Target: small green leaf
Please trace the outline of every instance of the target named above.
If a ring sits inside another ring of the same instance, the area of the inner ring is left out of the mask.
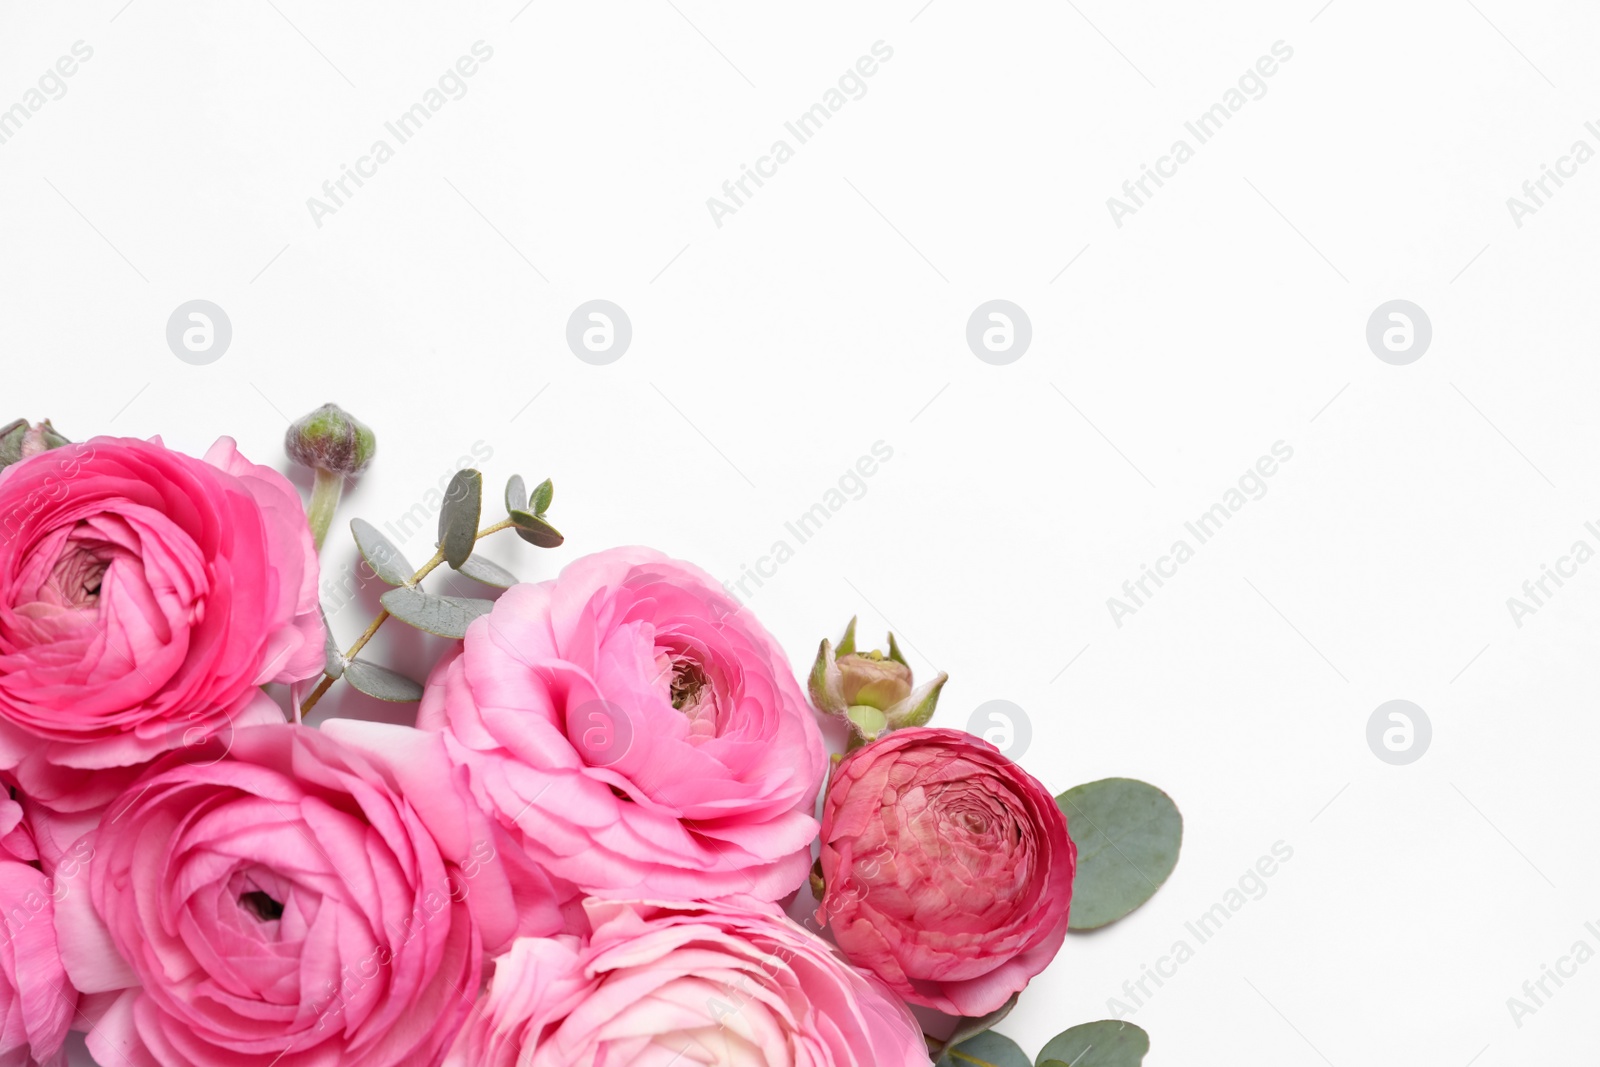
[[[945,1051],[937,1062],[937,1067],[1031,1067],[1028,1057],[1014,1041],[993,1031],[988,1031],[972,1037]]]
[[[1148,1033],[1132,1023],[1116,1020],[1102,1020],[1072,1027],[1048,1041],[1038,1056],[1038,1067],[1054,1063],[1076,1067],[1139,1067],[1149,1049]]]
[[[905,666],[909,666],[903,654],[897,644],[894,634],[891,631],[888,635],[888,658],[893,661]]]
[[[1073,930],[1093,930],[1119,920],[1149,900],[1169,876],[1177,863],[1182,839],[1182,818],[1170,797],[1149,784],[1126,778],[1110,778],[1075,787],[1056,797],[1057,805],[1066,817],[1071,838],[1079,849],[1068,926]]]
[[[463,638],[470,622],[492,610],[494,602],[490,600],[444,596],[424,592],[414,588],[400,587],[386,592],[380,599],[382,606],[392,615],[411,626],[444,637]]]
[[[423,694],[423,686],[415,681],[386,668],[355,658],[347,664],[344,670],[344,679],[360,692],[384,701],[402,703],[419,701]]]
[[[505,492],[505,502],[508,512],[512,511],[525,510],[528,506],[529,498],[524,481],[520,475],[513,475],[508,481]]]
[[[541,548],[553,548],[562,544],[565,538],[553,527],[537,516],[524,510],[511,510],[510,516],[517,533],[524,540]]]
[[[547,478],[534,489],[528,506],[535,515],[542,516],[548,511],[553,499],[553,482]]]
[[[410,582],[415,570],[395,545],[383,534],[365,520],[357,518],[351,521],[351,529],[359,550],[378,578],[389,585],[402,586]]]
[[[345,668],[345,659],[334,637],[324,611],[319,608],[323,627],[325,660],[324,671],[331,678],[339,679]]]
[[[463,575],[485,584],[502,588],[508,588],[518,583],[517,577],[509,571],[497,564],[481,556],[473,555],[458,570]]]
[[[1018,1003],[1018,994],[1014,994],[999,1008],[981,1017],[962,1018],[944,1044],[944,1049],[948,1050],[990,1030],[1007,1016]],[[940,1063],[945,1064],[945,1060],[941,1058]]]
[[[482,503],[482,476],[479,471],[469,468],[458,471],[448,485],[439,519],[439,543],[445,558],[452,568],[459,570],[471,554],[475,545]]]
[[[841,657],[855,653],[856,649],[855,642],[855,634],[857,619],[854,615],[848,624],[845,632],[836,649],[836,656]]]

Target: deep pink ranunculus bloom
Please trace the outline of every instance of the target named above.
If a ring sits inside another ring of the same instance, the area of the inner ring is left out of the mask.
[[[851,753],[835,770],[824,801],[821,860],[825,892],[818,914],[848,958],[877,975],[906,1000],[953,1014],[976,1017],[997,1009],[1050,963],[1066,936],[1076,853],[1065,819],[1046,788],[989,744],[959,730],[919,728],[896,731]]]
[[[625,548],[594,554],[570,564],[555,581],[513,587],[469,629],[461,651],[435,667],[419,712],[418,725],[449,732],[453,754],[469,766],[481,800],[522,831],[527,849],[543,866],[599,896],[692,899],[741,894],[776,900],[804,883],[817,826],[812,814],[825,762],[821,734],[783,652],[765,630],[702,571],[647,549]]]
[[[126,784],[136,768],[167,752],[233,727],[283,718],[257,688],[264,683],[301,681],[318,674],[323,658],[322,626],[317,607],[317,561],[298,492],[281,474],[243,459],[229,438],[220,439],[201,460],[170,450],[159,442],[101,437],[34,455],[0,471],[0,767],[11,768],[30,801],[66,813],[95,812]]]
[[[332,720],[321,731],[289,724],[255,727],[177,752],[152,767],[111,804],[90,841],[93,855],[84,885],[57,901],[55,916],[63,960],[74,986],[91,998],[89,1047],[99,1063],[152,1067],[392,1067],[437,1063],[465,1020],[482,982],[484,960],[522,936],[547,936],[564,930],[561,891],[475,803],[437,735],[384,724]]]
[[[929,1056],[921,1030],[909,1011],[879,982],[844,962],[828,945],[784,917],[771,905],[727,901],[690,904],[608,902],[591,899],[588,906],[595,933],[586,946],[573,939],[522,939],[494,963],[494,976],[482,1003],[446,1060],[447,1067],[579,1067],[583,1065],[670,1067],[713,1063],[733,1067],[927,1067]]]

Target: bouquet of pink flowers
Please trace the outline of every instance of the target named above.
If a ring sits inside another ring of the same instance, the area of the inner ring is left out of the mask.
[[[1031,1065],[1014,1043],[990,1031],[1076,929],[1105,925],[1144,903],[1175,865],[1182,823],[1163,793],[1125,778],[1087,784],[1058,798],[982,737],[928,726],[946,676],[917,685],[891,634],[886,652],[857,649],[854,621],[837,644],[824,639],[803,690],[784,651],[742,605],[700,569],[641,547],[580,557],[552,580],[525,584],[474,549],[501,530],[544,548],[563,543],[549,517],[554,487],[510,479],[504,518],[485,522],[481,473],[463,468],[442,495],[436,553],[417,568],[372,524],[352,521],[364,578],[388,585],[378,618],[342,652],[319,609],[319,552],[346,483],[373,459],[372,431],[330,404],[289,429],[288,456],[316,473],[308,505],[285,475],[246,460],[226,438],[197,459],[153,441],[101,438],[70,444],[48,424],[0,429],[0,967],[0,1065],[60,1063],[69,1030],[81,1031],[98,1063],[137,1067],[487,1065]],[[1139,1028],[1109,1019],[1069,1029],[1044,1047],[1039,1063],[1138,1064],[1149,1043]],[[389,618],[455,641],[437,663],[399,672],[362,655]],[[417,703],[414,727],[308,714],[340,682],[382,700]],[[483,599],[427,592],[422,580],[442,566],[503,593]]]

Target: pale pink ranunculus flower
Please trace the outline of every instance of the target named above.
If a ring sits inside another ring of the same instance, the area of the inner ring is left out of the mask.
[[[255,727],[178,752],[156,764],[113,801],[90,840],[93,852],[84,887],[57,902],[55,919],[66,970],[77,989],[93,996],[88,1044],[99,1063],[138,1067],[390,1067],[438,1062],[466,1018],[481,985],[484,960],[522,936],[546,936],[566,930],[565,891],[522,855],[509,835],[476,806],[438,736],[404,727],[333,719],[321,731],[289,724]]]
[[[481,800],[522,831],[527,850],[542,864],[596,896],[692,899],[741,894],[776,900],[804,883],[817,828],[812,812],[826,761],[820,731],[782,650],[760,624],[699,569],[647,549],[623,547],[572,562],[556,580],[513,587],[467,631],[463,647],[434,668],[419,713],[418,726],[447,731],[454,755],[468,765]]]
[[[594,932],[586,946],[573,939],[522,939],[494,962],[494,975],[482,1003],[445,1061],[447,1067],[682,1067],[711,1064],[733,1067],[927,1067],[930,1057],[920,1028],[908,1010],[881,983],[846,963],[825,943],[781,915],[775,906],[750,900],[703,903],[641,903],[592,899],[587,903]]]
[[[0,471],[0,767],[11,769],[30,801],[67,814],[95,812],[123,787],[138,767],[167,752],[236,726],[283,719],[258,687],[267,682],[297,682],[317,675],[323,660],[323,632],[317,604],[318,565],[299,494],[281,474],[243,459],[229,438],[222,438],[199,460],[150,441],[102,437],[33,455]]]
[[[999,1008],[1051,962],[1065,939],[1077,855],[1065,819],[1047,789],[988,743],[959,730],[908,727],[854,751],[835,768],[824,802],[820,862],[825,891],[818,913],[847,958],[882,979],[905,1000],[952,1014],[977,1017]]]

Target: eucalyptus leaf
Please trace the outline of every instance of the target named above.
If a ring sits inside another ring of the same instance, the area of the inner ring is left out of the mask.
[[[1072,893],[1069,928],[1073,930],[1093,930],[1119,920],[1148,901],[1169,876],[1177,863],[1182,839],[1182,818],[1170,797],[1147,783],[1125,778],[1110,778],[1074,787],[1056,798],[1057,805],[1066,817],[1070,835],[1078,849],[1077,868]]]
[[[351,520],[351,529],[359,550],[379,579],[390,585],[401,586],[408,584],[416,570],[394,544],[373,525],[362,519],[356,518]]]
[[[999,1008],[983,1016],[960,1019],[956,1027],[944,1044],[944,1049],[948,1050],[990,1030],[1001,1021],[1011,1012],[1018,1002],[1018,994],[1014,994]]]
[[[562,534],[536,515],[523,510],[511,510],[510,515],[516,531],[522,539],[539,547],[552,548],[562,545],[564,538]]]
[[[446,560],[452,568],[459,570],[471,554],[476,542],[482,502],[482,475],[478,470],[468,468],[457,472],[448,485],[439,519],[439,544]]]
[[[945,1051],[937,1062],[937,1067],[1032,1067],[1028,1057],[1018,1045],[1010,1039],[993,1031],[988,1031],[972,1037]]]
[[[463,575],[485,584],[502,588],[508,588],[518,583],[517,577],[509,571],[497,564],[481,556],[473,555],[458,570]]]
[[[508,481],[505,492],[505,502],[508,512],[513,511],[524,510],[528,507],[529,497],[524,481],[520,475],[513,475]]]
[[[424,690],[421,684],[394,671],[359,659],[353,659],[344,668],[344,679],[360,692],[384,701],[402,703],[420,701]]]
[[[1072,1027],[1048,1041],[1038,1056],[1038,1067],[1045,1067],[1053,1063],[1075,1067],[1139,1067],[1149,1049],[1149,1038],[1146,1032],[1132,1023],[1116,1020],[1102,1020]]]
[[[324,673],[335,680],[341,676],[345,668],[345,659],[335,639],[325,614],[319,607],[324,636],[324,652],[325,656]]]
[[[392,615],[411,626],[440,636],[458,639],[464,637],[469,623],[493,609],[494,602],[490,600],[445,596],[424,592],[416,588],[400,587],[386,592],[380,599],[382,606]]]
[[[528,507],[535,515],[542,516],[548,511],[553,499],[553,482],[547,478],[534,489]]]

